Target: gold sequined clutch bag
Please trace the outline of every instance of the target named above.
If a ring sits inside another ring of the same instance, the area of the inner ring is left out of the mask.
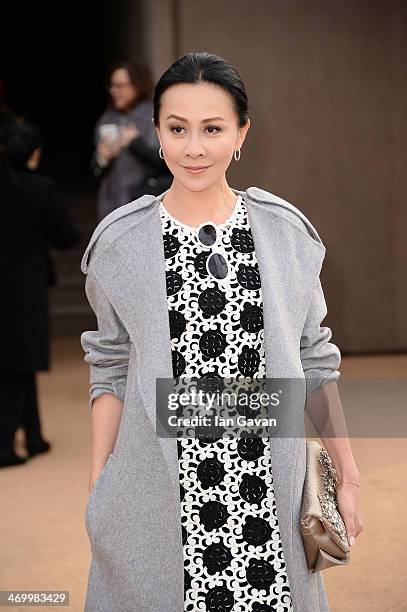
[[[344,565],[350,562],[350,547],[344,522],[338,509],[336,491],[337,479],[336,472],[331,459],[325,449],[317,441],[306,441],[306,471],[301,508],[301,521],[300,526],[309,573],[319,571],[333,566]]]

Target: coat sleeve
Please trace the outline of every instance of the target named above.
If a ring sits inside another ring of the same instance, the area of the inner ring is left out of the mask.
[[[108,173],[113,162],[102,162],[99,158],[97,152],[97,146],[100,138],[99,131],[100,126],[109,121],[107,113],[103,113],[95,125],[93,129],[94,150],[93,150],[91,158],[89,162],[89,168],[95,179],[98,181],[104,176],[104,174]]]
[[[166,174],[170,172],[164,160],[160,158],[158,153],[159,149],[159,143],[157,140],[157,144],[151,144],[141,135],[131,141],[128,146],[128,151],[142,162],[153,170],[159,173]]]
[[[306,380],[306,396],[307,398],[319,388],[326,383],[333,380],[337,381],[340,376],[339,368],[341,361],[341,354],[339,349],[334,343],[330,342],[332,335],[331,328],[321,325],[328,312],[320,279],[318,279],[317,285],[308,311],[301,338],[300,347],[300,352],[302,365]]]
[[[84,361],[90,365],[89,411],[92,410],[93,400],[104,393],[112,393],[123,402],[126,388],[129,355],[130,351],[130,339],[124,326],[96,279],[88,273],[86,277],[85,289],[88,300],[97,318],[98,329],[94,331],[86,331],[81,334],[81,344],[85,354]]]

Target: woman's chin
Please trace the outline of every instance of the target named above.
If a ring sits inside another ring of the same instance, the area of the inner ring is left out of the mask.
[[[206,172],[201,175],[189,176],[186,177],[184,172],[181,177],[180,173],[174,174],[174,181],[190,191],[194,192],[199,192],[212,187],[219,182],[218,181],[214,181],[212,176],[210,180],[207,175],[205,177]]]

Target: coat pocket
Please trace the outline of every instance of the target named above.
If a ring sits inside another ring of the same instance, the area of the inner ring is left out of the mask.
[[[91,542],[93,541],[94,535],[95,521],[102,510],[104,505],[103,503],[106,490],[104,486],[111,471],[111,469],[116,459],[113,453],[111,453],[108,458],[99,475],[88,498],[85,513],[85,525]]]

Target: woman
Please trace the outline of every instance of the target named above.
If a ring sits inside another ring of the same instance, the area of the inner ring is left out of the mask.
[[[36,372],[49,370],[49,321],[48,286],[55,284],[55,276],[48,250],[50,246],[63,250],[78,246],[81,236],[69,212],[57,196],[55,181],[36,172],[40,161],[43,139],[38,127],[26,122],[17,124],[10,121],[2,130],[0,156],[0,181],[2,225],[2,237],[0,251],[0,279],[2,290],[0,312],[3,323],[2,340],[4,349],[0,356],[2,404],[0,415],[0,467],[23,464],[27,459],[17,454],[14,449],[15,433],[19,425],[23,427],[28,458],[50,450],[50,443],[43,439],[37,399]]]
[[[250,124],[245,88],[237,71],[218,56],[207,53],[189,53],[172,64],[156,85],[154,99],[154,123],[161,146],[160,151],[174,177],[171,187],[157,197],[148,194],[124,206],[98,225],[82,258],[82,270],[86,275],[86,293],[98,320],[98,331],[85,331],[80,338],[90,367],[90,407],[93,427],[92,460],[86,521],[92,552],[85,611],[141,610],[146,611],[216,610],[322,612],[329,610],[321,573],[309,574],[298,521],[305,473],[305,440],[295,429],[291,437],[227,439],[214,436],[178,439],[154,433],[155,425],[163,420],[156,401],[168,380],[191,376],[201,383],[210,378],[222,386],[226,378],[299,378],[306,383],[306,399],[321,395],[321,389],[335,389],[339,375],[340,351],[330,340],[331,329],[319,325],[327,313],[319,275],[326,249],[308,219],[294,206],[275,195],[254,186],[242,191],[229,187],[224,176],[233,156],[237,162]],[[326,445],[343,480],[356,482],[359,476],[349,445],[331,439]],[[342,485],[339,494],[350,535],[357,536],[361,529],[356,486]],[[288,404],[286,417],[293,423],[303,421],[304,394]]]
[[[152,112],[151,99],[153,84],[151,72],[146,65],[134,61],[114,64],[107,76],[107,88],[110,98],[108,107],[97,122],[94,134],[96,149],[91,162],[93,172],[100,182],[97,209],[99,221],[116,208],[146,193],[158,194],[170,185],[172,177],[164,161],[159,158],[158,153],[159,144],[151,122]]]

